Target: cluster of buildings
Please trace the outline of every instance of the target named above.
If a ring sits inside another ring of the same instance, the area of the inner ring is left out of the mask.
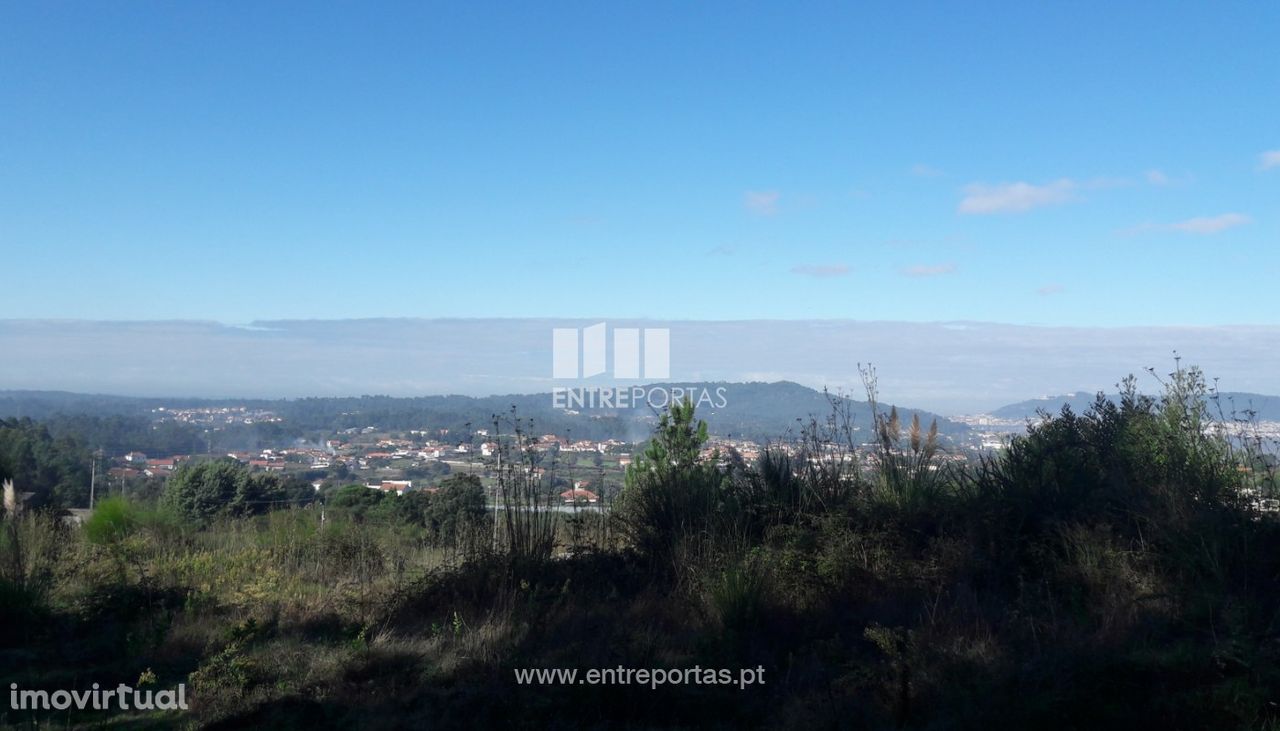
[[[206,426],[221,426],[237,424],[273,423],[283,421],[282,418],[270,411],[239,406],[220,407],[180,408],[158,407],[152,410],[152,417],[157,421],[171,421]]]
[[[134,479],[146,477],[162,477],[173,471],[182,462],[191,459],[190,455],[180,455],[164,457],[149,457],[144,453],[132,451],[117,459],[107,472],[110,477],[120,479]]]
[[[230,457],[258,471],[309,474],[318,490],[322,483],[315,473],[340,474],[344,479],[397,495],[415,489],[434,490],[432,477],[450,470],[430,471],[433,462],[478,474],[491,487],[494,481],[493,467],[518,451],[511,436],[495,437],[481,429],[461,439],[445,430],[416,430],[395,435],[371,426],[344,430],[323,443],[230,452],[225,455],[200,455],[204,457]],[[615,474],[632,465],[634,445],[617,439],[589,440],[568,438],[549,433],[525,439],[521,447],[534,456],[522,466],[526,475],[539,480],[552,470],[547,454],[588,456],[588,464],[604,465]],[[929,469],[939,469],[949,463],[964,464],[976,452],[1003,448],[1010,437],[1025,430],[1025,420],[998,419],[983,415],[966,420],[975,435],[968,443],[935,453]],[[795,458],[804,457],[818,464],[850,459],[861,469],[875,470],[880,450],[871,445],[826,444],[814,455],[811,445],[782,442],[766,445]],[[135,451],[114,459],[107,472],[112,479],[165,478],[192,455],[151,456]],[[702,451],[703,458],[717,457],[724,465],[737,458],[749,464],[757,460],[767,446],[751,440],[713,437]],[[269,413],[228,406],[220,409],[165,410],[169,417],[181,420],[212,419],[274,419]],[[557,493],[565,505],[594,505],[602,502],[601,486],[589,480],[574,480],[569,488]],[[1247,435],[1280,441],[1280,423],[1266,422],[1251,424]],[[1255,508],[1263,512],[1280,512],[1280,501],[1252,495]],[[1229,426],[1235,438],[1246,437],[1244,427]],[[582,464],[580,456],[567,461]]]
[[[397,436],[373,427],[345,429],[323,443],[230,452],[199,457],[230,457],[255,470],[301,474],[342,470],[343,478],[377,489],[398,494],[415,489],[430,489],[428,480],[411,478],[436,462],[454,469],[478,469],[483,473],[500,459],[499,453],[516,449],[509,436],[501,441],[486,430],[477,430],[467,440],[449,439],[448,430],[416,430]],[[557,452],[564,454],[611,455],[610,465],[623,470],[631,463],[630,444],[616,439],[597,440],[569,439],[553,433],[526,440],[523,448],[538,454]],[[163,478],[193,455],[151,456],[135,450],[113,460],[109,470],[110,477],[121,481],[144,478]],[[219,418],[228,415],[249,419],[259,418],[264,413],[234,408],[222,409],[164,410],[168,417],[185,420],[210,418],[217,411]],[[582,480],[561,495],[566,503],[597,503],[601,497]],[[540,478],[549,471],[546,467],[531,463],[524,468],[531,477]]]

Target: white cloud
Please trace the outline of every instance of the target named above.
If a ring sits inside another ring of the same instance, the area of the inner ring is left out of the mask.
[[[1214,234],[1232,228],[1250,223],[1252,219],[1246,215],[1238,213],[1227,213],[1209,217],[1197,217],[1166,225],[1169,230],[1195,234]]]
[[[845,264],[823,264],[821,265],[798,265],[791,268],[791,273],[799,275],[817,278],[829,278],[847,276],[850,272],[850,268]]]
[[[1190,173],[1183,173],[1179,175],[1171,175],[1160,169],[1151,169],[1146,171],[1143,175],[1147,183],[1152,186],[1161,187],[1184,186],[1192,184],[1196,178]]]
[[[965,186],[964,197],[959,204],[958,211],[965,214],[987,214],[1020,212],[1043,206],[1063,203],[1071,199],[1073,192],[1079,187],[1073,180],[1063,178],[1043,185],[1037,185],[1025,182],[1006,183],[991,185],[976,183]]]
[[[928,178],[934,178],[946,175],[942,170],[926,164],[921,163],[913,165],[910,170],[911,174],[917,177]]]
[[[780,193],[776,191],[747,191],[744,195],[744,205],[749,212],[759,215],[773,215],[777,213]]]
[[[944,263],[935,265],[917,265],[904,268],[902,272],[905,276],[914,277],[929,277],[945,275],[956,271],[956,265],[952,263]]]
[[[1261,170],[1268,170],[1273,168],[1280,167],[1280,150],[1269,150],[1260,154],[1259,159],[1259,166]]]
[[[1161,224],[1146,223],[1121,231],[1122,234],[1132,235],[1153,232],[1173,232],[1203,235],[1213,234],[1253,222],[1249,215],[1238,213],[1225,213],[1216,216],[1194,217],[1183,221]]]
[[[1063,285],[1054,283],[1056,284],[1048,284],[1040,287],[1036,290],[1038,295],[1045,296],[1059,294],[1065,291]]]

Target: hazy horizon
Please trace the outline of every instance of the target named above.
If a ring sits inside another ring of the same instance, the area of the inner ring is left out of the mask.
[[[283,398],[377,394],[396,396],[457,395],[479,396],[547,392],[560,383],[551,378],[551,329],[606,323],[610,327],[664,327],[671,333],[671,381],[793,381],[806,386],[861,393],[857,363],[875,364],[884,399],[949,415],[980,412],[1022,400],[1082,391],[1112,391],[1123,376],[1133,372],[1148,391],[1159,387],[1144,370],[1170,371],[1176,350],[1186,365],[1198,365],[1225,390],[1280,394],[1280,326],[1080,328],[969,322],[912,323],[841,320],[679,320],[507,318],[367,318],[356,320],[262,320],[243,324],[185,321],[0,320],[0,387],[15,390],[56,390],[136,396],[222,398]],[[614,382],[603,376],[580,383],[593,386]]]

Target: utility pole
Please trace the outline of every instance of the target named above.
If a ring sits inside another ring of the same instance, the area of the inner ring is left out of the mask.
[[[94,505],[96,481],[96,469],[97,453],[91,453],[91,476],[90,495],[89,508],[92,512]]]
[[[492,549],[496,554],[498,546],[498,492],[502,484],[502,449],[501,436],[495,427],[495,436],[497,447],[496,451],[497,463],[497,484],[494,491],[495,507],[493,513],[493,526]]]
[[[468,435],[468,445],[474,446],[474,435],[473,435],[470,421],[464,423],[464,427]],[[472,450],[469,447],[467,455],[468,474],[474,474],[474,466]]]

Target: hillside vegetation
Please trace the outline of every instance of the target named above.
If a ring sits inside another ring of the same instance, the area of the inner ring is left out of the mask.
[[[1276,728],[1280,721],[1280,524],[1256,508],[1254,499],[1277,488],[1266,458],[1215,433],[1198,370],[1178,369],[1157,399],[1139,395],[1129,380],[1121,397],[1044,418],[997,456],[966,468],[939,468],[937,433],[921,420],[874,408],[874,458],[856,458],[852,413],[837,399],[828,418],[810,421],[789,450],[770,449],[751,465],[730,454],[701,456],[707,430],[687,404],[665,412],[611,512],[552,513],[522,468],[520,429],[504,462],[497,523],[480,505],[479,487],[463,479],[404,508],[352,489],[326,505],[273,510],[267,501],[282,485],[256,483],[225,466],[169,484],[156,504],[105,501],[83,529],[36,510],[6,521],[0,546],[0,682],[51,688],[81,688],[93,682],[187,683],[189,712],[47,714],[10,712],[2,721],[20,726],[104,723],[110,727],[443,728]],[[763,683],[754,685],[519,684],[515,671],[528,668],[763,668]]]
[[[473,397],[460,395],[409,397],[378,396],[232,400],[143,398],[32,391],[0,391],[0,417],[40,419],[55,436],[71,435],[112,455],[136,450],[155,455],[185,454],[284,446],[296,438],[325,439],[335,431],[373,426],[387,430],[444,429],[456,435],[489,423],[494,413],[503,413],[513,408],[543,431],[586,439],[617,438],[636,442],[651,430],[657,410],[667,405],[656,397],[654,406],[642,400],[626,408],[574,413],[555,407],[551,393]],[[795,426],[796,420],[824,410],[828,400],[823,392],[787,381],[725,384],[716,382],[666,383],[663,388],[714,394],[723,387],[733,394],[720,409],[704,409],[701,414],[715,434],[762,440],[779,438]],[[155,421],[156,409],[240,407],[269,411],[282,421],[220,425],[212,429],[182,422]],[[962,434],[967,428],[926,411],[903,410],[926,420],[937,419],[943,434]],[[850,410],[863,424],[871,421],[871,409],[866,402],[846,400]]]

